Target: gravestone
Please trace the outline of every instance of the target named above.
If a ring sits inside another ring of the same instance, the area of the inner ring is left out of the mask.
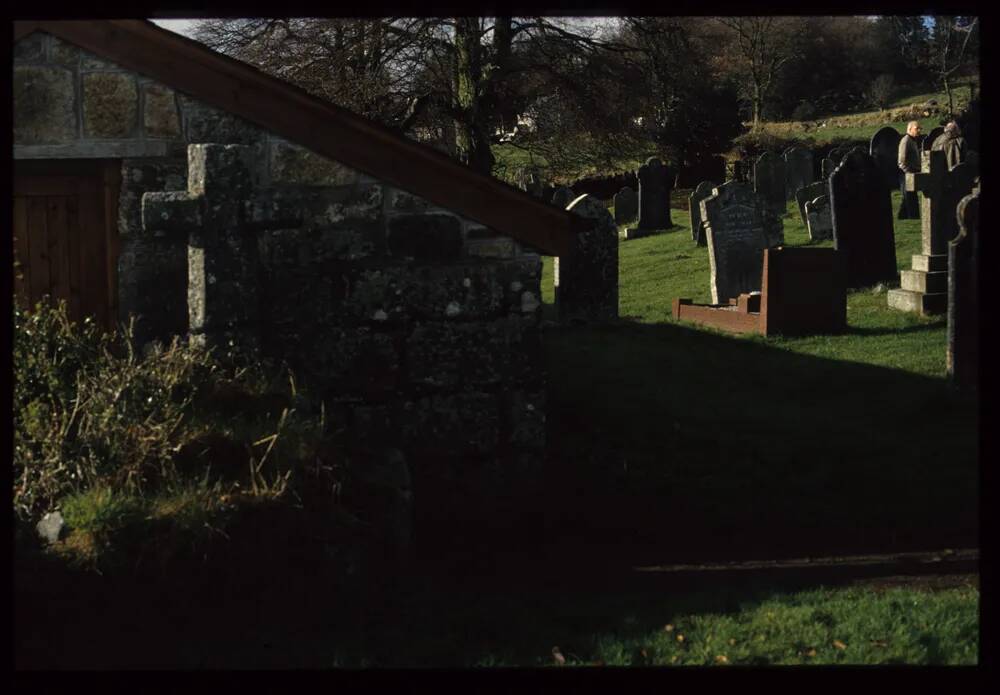
[[[702,181],[694,190],[689,198],[689,206],[690,222],[692,233],[692,239],[699,246],[705,246],[707,242],[703,227],[703,220],[701,210],[701,201],[712,195],[715,185],[714,183],[707,181]]]
[[[835,165],[839,165],[850,149],[846,147],[835,147],[827,154],[828,158],[832,160]]]
[[[827,194],[829,184],[825,181],[817,181],[801,188],[795,193],[795,198],[799,208],[802,221],[804,226],[808,224],[805,207],[808,202],[819,196]]]
[[[613,201],[615,213],[615,222],[619,225],[627,223],[635,220],[638,214],[638,196],[630,187],[625,186],[614,196]]]
[[[611,215],[602,202],[593,196],[584,194],[572,201],[566,210],[588,220],[585,231],[574,236],[569,250],[565,256],[555,258],[553,262],[555,298],[560,321],[580,320],[585,321],[599,321],[616,319],[618,315],[618,237],[617,228]]]
[[[639,188],[638,199],[639,204],[638,225],[638,230],[651,230],[666,229],[672,227],[669,207],[671,186],[670,171],[658,158],[652,157],[638,169]]]
[[[812,241],[827,240],[832,238],[833,232],[829,199],[827,195],[820,195],[805,204],[805,210],[809,236]]]
[[[900,288],[891,290],[888,297],[890,307],[906,311],[916,311],[922,314],[939,314],[947,310],[947,264],[948,242],[958,235],[958,223],[954,212],[962,199],[971,192],[978,172],[974,164],[966,161],[949,171],[944,151],[922,152],[922,173],[905,175],[907,191],[921,192],[921,254],[912,256],[912,269],[901,271]]]
[[[957,206],[956,216],[960,229],[959,235],[949,242],[947,338],[946,367],[948,376],[952,383],[963,389],[977,389],[979,377],[979,284],[978,280],[979,260],[979,231],[978,227],[979,189],[963,198]]]
[[[776,154],[770,152],[766,152],[758,158],[754,171],[754,190],[764,201],[772,211],[780,216],[784,213],[786,200],[785,193],[786,168],[784,160]]]
[[[763,264],[763,250],[769,246],[765,226],[765,204],[746,183],[728,182],[712,190],[712,194],[700,202],[709,254],[711,272],[710,281],[713,304],[721,304],[742,294],[760,290]]]
[[[821,180],[826,183],[836,167],[834,160],[829,157],[826,157],[821,160]]]
[[[551,200],[552,204],[560,208],[565,209],[574,198],[573,192],[569,187],[561,186],[555,190]]]
[[[874,134],[870,142],[870,154],[875,160],[877,165],[884,175],[887,186],[893,191],[899,189],[899,179],[901,172],[898,165],[898,156],[899,142],[902,136],[896,129],[890,126],[885,126]]]
[[[829,191],[833,230],[834,248],[844,252],[847,271],[847,286],[851,288],[866,287],[881,283],[895,283],[897,276],[893,222],[890,192],[884,184],[884,178],[872,157],[858,147],[846,155],[829,179]]]
[[[920,147],[922,151],[930,151],[934,141],[944,132],[944,126],[939,126],[932,129],[923,139],[920,143]]]
[[[786,180],[786,196],[788,200],[794,199],[797,191],[801,188],[813,182],[813,156],[810,150],[800,147],[791,147],[784,153]]]
[[[731,163],[732,171],[732,177],[730,180],[742,183],[746,183],[745,163],[741,160],[735,160]]]

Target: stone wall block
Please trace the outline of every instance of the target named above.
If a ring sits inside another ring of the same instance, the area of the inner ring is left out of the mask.
[[[90,72],[82,75],[83,127],[85,136],[104,138],[132,138],[137,132],[138,111],[138,90],[135,77],[128,73],[114,72]]]
[[[413,409],[407,416],[403,431],[418,459],[430,456],[455,456],[484,455],[493,452],[499,441],[500,422],[498,400],[494,394],[480,392],[471,392],[446,395],[436,395],[418,399]]]
[[[253,183],[251,178],[252,154],[248,148],[238,145],[204,144],[193,144],[188,146],[188,191],[195,196],[204,196],[212,199],[212,205],[228,204],[239,210],[238,214],[242,217],[245,207],[244,200],[250,195]]]
[[[461,222],[456,216],[448,214],[424,214],[420,215],[402,215],[390,218],[388,225],[387,238],[389,254],[395,257],[423,261],[453,261],[461,258],[463,245]]]
[[[13,131],[14,143],[19,145],[67,143],[76,138],[76,100],[72,73],[62,68],[29,66],[15,66],[13,77]]]
[[[72,44],[63,41],[53,36],[49,37],[49,61],[54,64],[66,67],[75,70],[79,67],[80,61],[81,49]]]
[[[181,137],[181,123],[175,93],[171,89],[158,84],[150,83],[142,86],[143,101],[143,125],[145,134],[150,137]]]
[[[142,225],[144,232],[151,233],[167,230],[181,234],[185,240],[188,234],[199,231],[202,225],[201,200],[185,191],[171,191],[169,192],[150,192],[143,194],[141,202]]]
[[[296,184],[318,186],[338,186],[358,183],[361,179],[361,173],[338,162],[320,156],[302,147],[278,140],[270,141],[269,150],[271,177],[273,183]]]
[[[182,116],[183,126],[186,140],[190,143],[220,143],[250,145],[260,145],[266,137],[264,132],[252,124],[236,116],[214,108],[184,95],[178,94]]]
[[[35,32],[14,43],[13,52],[14,60],[15,64],[26,62],[35,62],[43,60],[45,49],[44,39],[45,35],[40,32]]]
[[[118,225],[120,235],[125,236],[143,234],[143,228],[141,212],[142,195],[151,191],[186,191],[186,162],[182,159],[157,160],[137,159],[125,159],[122,165],[121,187],[119,194]]]

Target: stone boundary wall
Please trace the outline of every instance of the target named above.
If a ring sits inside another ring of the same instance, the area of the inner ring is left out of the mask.
[[[192,294],[208,297],[213,286],[229,271],[252,288],[253,311],[238,310],[244,337],[293,367],[305,388],[325,398],[332,426],[345,428],[352,450],[373,458],[401,451],[413,478],[415,505],[422,513],[449,523],[454,516],[488,518],[503,526],[505,517],[493,514],[506,503],[513,510],[538,476],[545,444],[545,380],[541,351],[541,258],[514,240],[298,146],[50,36],[35,33],[14,45],[14,159],[121,158],[122,178],[118,217],[120,318],[138,314],[137,340],[164,339],[215,324],[226,303],[200,304]],[[240,145],[249,183],[224,200],[235,215],[191,233],[192,204],[210,211],[211,175],[195,166],[206,151],[201,144]],[[227,253],[214,237],[234,241],[232,265],[209,263],[211,253]]]

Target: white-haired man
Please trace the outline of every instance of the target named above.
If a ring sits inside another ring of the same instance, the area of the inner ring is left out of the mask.
[[[907,192],[906,187],[906,173],[919,173],[921,169],[921,157],[918,137],[921,131],[921,127],[918,121],[912,121],[908,123],[906,133],[900,140],[898,148],[898,165],[903,174],[901,181],[902,200],[898,214],[898,219],[920,219],[920,214],[918,197],[916,192]]]

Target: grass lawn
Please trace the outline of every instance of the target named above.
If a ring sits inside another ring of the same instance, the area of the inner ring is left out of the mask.
[[[544,523],[512,549],[479,537],[475,560],[443,551],[426,559],[431,569],[400,577],[387,574],[353,592],[319,575],[321,548],[269,517],[219,532],[223,548],[239,545],[254,561],[211,574],[198,549],[187,561],[169,561],[158,579],[50,569],[56,558],[19,551],[16,577],[16,662],[19,668],[283,668],[631,666],[826,664],[977,664],[980,596],[975,576],[936,585],[853,584],[810,576],[718,572],[639,580],[634,565],[970,547],[978,545],[977,403],[948,389],[944,379],[945,322],[889,310],[884,289],[849,294],[847,333],[794,339],[733,336],[673,321],[670,310],[674,296],[709,301],[707,249],[693,246],[686,211],[673,210],[675,230],[620,245],[620,320],[609,325],[551,326],[546,329],[548,459],[544,475]],[[919,222],[895,221],[898,266],[904,270],[920,246]],[[788,245],[809,243],[793,201],[784,220]],[[542,295],[552,303],[551,262],[546,258]],[[135,509],[110,510],[124,519]]]

